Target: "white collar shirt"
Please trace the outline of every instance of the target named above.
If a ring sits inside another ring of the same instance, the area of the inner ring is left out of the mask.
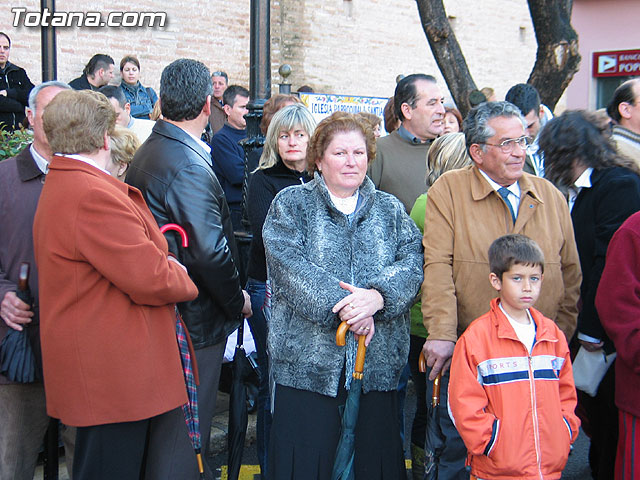
[[[507,198],[511,205],[516,217],[517,217],[520,202],[521,190],[517,181],[511,185],[505,188],[510,192]],[[482,175],[488,182],[493,189],[497,192],[503,187],[491,179],[483,170],[479,169],[479,170]]]
[[[577,197],[583,188],[591,188],[592,184],[590,178],[594,168],[589,167],[582,173],[574,183],[568,190],[568,203],[570,211],[572,211],[574,205]]]
[[[37,151],[32,143],[30,147],[30,152],[39,169],[41,170],[43,174],[47,175],[49,168],[49,161],[37,152]]]
[[[111,175],[111,173],[105,169],[99,166],[96,162],[89,158],[76,154],[68,154],[56,153],[55,155],[73,159],[84,162],[84,163],[88,164],[109,175]]]

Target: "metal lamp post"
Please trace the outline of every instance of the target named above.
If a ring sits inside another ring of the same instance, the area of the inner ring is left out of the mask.
[[[264,138],[260,129],[264,104],[271,95],[271,84],[270,33],[270,0],[250,0],[250,101],[247,107],[249,111],[245,117],[247,121],[247,137],[240,142],[245,154],[245,167],[242,191],[242,231],[234,232],[239,250],[240,261],[239,270],[242,281],[246,281],[246,274],[250,243],[252,238],[246,213],[247,192],[249,173],[249,157],[256,155],[252,152],[264,146]]]
[[[279,68],[278,72],[282,78],[282,83],[279,84],[279,94],[291,94],[291,84],[287,82],[287,78],[289,77],[292,72],[291,66],[287,64],[282,64]]]
[[[51,26],[43,27],[41,29],[41,42],[42,82],[57,80],[57,57],[56,38],[55,27]],[[41,0],[41,12],[46,9],[50,12],[55,12],[55,0]]]

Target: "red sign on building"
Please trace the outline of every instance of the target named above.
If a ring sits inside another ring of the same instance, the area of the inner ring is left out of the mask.
[[[607,77],[640,75],[640,50],[626,50],[620,51],[597,52],[593,53],[593,77]]]

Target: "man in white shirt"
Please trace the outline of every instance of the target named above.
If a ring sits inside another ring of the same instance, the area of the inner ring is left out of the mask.
[[[524,171],[544,178],[544,156],[539,152],[538,143],[539,133],[549,120],[553,118],[553,114],[546,106],[541,103],[540,95],[535,87],[529,84],[525,84],[521,83],[514,86],[508,91],[505,100],[513,104],[518,107],[526,123],[526,132],[532,139],[526,150],[527,158],[526,156]]]
[[[151,133],[155,122],[151,120],[135,118],[130,114],[131,110],[130,104],[126,99],[125,95],[120,87],[108,85],[100,88],[98,91],[103,94],[109,99],[117,114],[116,124],[128,128],[134,132],[140,141],[140,143],[144,143]]]

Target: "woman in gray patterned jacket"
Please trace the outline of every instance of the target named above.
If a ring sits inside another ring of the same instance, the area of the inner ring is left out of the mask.
[[[314,180],[304,185],[286,188],[275,197],[264,225],[263,233],[269,277],[273,293],[268,342],[272,373],[276,383],[274,413],[268,464],[268,479],[326,479],[330,477],[341,425],[339,406],[344,405],[355,361],[356,335],[366,335],[367,351],[359,416],[356,430],[354,467],[356,478],[371,480],[405,478],[404,460],[396,412],[396,389],[400,373],[407,361],[409,342],[409,311],[422,281],[422,258],[421,235],[401,203],[391,195],[378,191],[366,176],[368,162],[375,158],[375,140],[370,127],[352,114],[335,113],[317,126],[307,154],[309,172],[316,171]],[[346,348],[335,346],[335,332],[342,319],[350,325]]]

